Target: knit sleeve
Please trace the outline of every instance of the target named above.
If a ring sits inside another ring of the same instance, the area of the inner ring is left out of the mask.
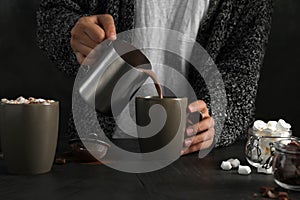
[[[59,1],[45,0],[41,0],[40,6],[37,12],[37,43],[40,48],[45,51],[50,60],[62,71],[66,73],[71,76],[75,76],[79,67],[79,65],[73,52],[70,45],[70,41],[71,35],[70,31],[80,17],[92,14],[97,6],[97,1],[75,0],[63,0]]]
[[[254,120],[255,102],[257,92],[260,68],[263,62],[267,43],[271,26],[272,13],[273,9],[273,4],[271,0],[263,0],[259,1],[253,0],[243,8],[239,18],[232,26],[232,30],[225,44],[221,49],[216,59],[216,63],[221,74],[224,82],[226,92],[227,100],[226,118],[224,126],[217,145],[220,146],[231,144],[239,137],[243,136],[247,136],[247,130],[253,121]]]

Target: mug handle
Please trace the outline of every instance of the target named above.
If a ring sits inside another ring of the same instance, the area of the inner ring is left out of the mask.
[[[190,126],[191,125],[195,124],[199,122],[203,119],[203,114],[200,112],[195,112],[191,113],[187,113],[187,122]]]

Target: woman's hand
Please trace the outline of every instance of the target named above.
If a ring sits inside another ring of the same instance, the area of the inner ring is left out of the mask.
[[[209,114],[209,112],[205,102],[201,100],[191,103],[188,107],[188,111],[189,113],[193,113],[198,112],[202,114],[203,119],[197,123],[193,124],[188,119],[188,123],[186,131],[186,138],[184,142],[185,149],[182,152],[182,154],[186,154],[208,148],[213,144],[215,131],[214,126],[214,120]]]
[[[80,18],[75,25],[71,31],[71,39],[70,43],[73,50],[79,63],[81,64],[89,53],[99,44],[105,39],[114,40],[116,39],[116,31],[114,21],[111,15],[107,14],[100,15],[96,15],[84,17]]]

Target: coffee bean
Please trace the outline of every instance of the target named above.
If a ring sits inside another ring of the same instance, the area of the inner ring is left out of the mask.
[[[286,192],[278,192],[278,200],[289,200],[288,193]]]
[[[61,165],[66,164],[66,159],[64,158],[56,158],[55,160],[55,164]]]

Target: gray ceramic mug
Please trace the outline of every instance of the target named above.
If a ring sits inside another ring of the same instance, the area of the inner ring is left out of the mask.
[[[2,131],[1,138],[3,155],[6,167],[9,173],[18,174],[38,174],[45,173],[50,171],[54,160],[57,144],[59,120],[59,103],[55,102],[48,105],[40,104],[23,104],[19,105],[5,104],[1,104],[1,119],[0,124]]]
[[[186,124],[186,120],[187,98],[167,97],[161,99],[158,97],[154,97],[150,96],[148,97],[137,97],[135,102],[136,104],[136,117],[138,137],[140,148],[142,153],[149,153],[161,149],[167,145],[171,145],[161,156],[167,158],[179,156],[183,146]]]

